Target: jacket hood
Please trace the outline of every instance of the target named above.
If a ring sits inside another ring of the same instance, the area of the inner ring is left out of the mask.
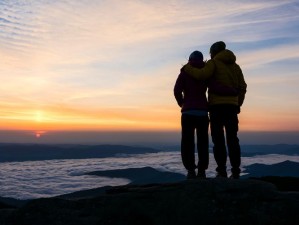
[[[218,60],[226,64],[232,64],[236,62],[236,57],[233,52],[227,49],[226,49],[222,51],[217,54],[214,58],[216,60]]]

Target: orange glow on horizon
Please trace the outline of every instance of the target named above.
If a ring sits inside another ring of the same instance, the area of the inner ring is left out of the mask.
[[[134,109],[132,114],[132,109],[113,109],[99,110],[92,112],[87,112],[82,110],[62,109],[60,111],[54,108],[46,110],[38,110],[32,111],[24,110],[17,113],[12,113],[9,115],[0,117],[0,130],[79,130],[77,131],[92,130],[113,131],[130,130],[134,131],[141,130],[176,130],[180,128],[180,113],[170,109],[157,110],[143,109]]]
[[[293,122],[299,119],[298,118],[291,115],[286,117],[286,113],[284,119],[282,119],[280,115],[274,114],[269,114],[261,112],[259,113],[251,111],[252,112],[243,111],[239,116],[239,123],[240,131],[299,131],[299,127],[297,122]]]
[[[0,116],[0,130],[36,130],[35,136],[39,138],[44,134],[40,131],[59,131],[63,130],[86,131],[138,131],[142,130],[147,131],[178,131],[181,129],[180,124],[180,118],[181,114],[179,108],[175,106],[169,107],[156,106],[152,108],[144,108],[124,109],[120,108],[110,109],[101,109],[90,111],[75,109],[54,107],[45,109],[31,110],[20,109],[13,114],[10,108],[10,113],[6,115],[2,113]],[[267,115],[251,111],[245,110],[239,115],[240,127],[240,131],[299,131],[297,124],[293,122],[297,117],[290,117],[290,120],[282,120],[276,115]]]

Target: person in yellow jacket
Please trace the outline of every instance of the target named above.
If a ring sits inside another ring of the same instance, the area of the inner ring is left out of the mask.
[[[229,157],[231,165],[232,178],[238,179],[240,175],[241,154],[241,150],[237,133],[238,133],[238,114],[244,101],[247,87],[241,68],[236,62],[236,57],[233,52],[227,49],[225,44],[222,40],[213,44],[210,49],[211,59],[206,64],[204,68],[198,69],[189,64],[186,64],[183,69],[186,73],[199,80],[208,80],[208,96],[211,134],[214,147],[213,146],[214,157],[217,164],[217,177],[227,177],[226,165],[227,159],[227,152]],[[226,86],[234,88],[237,90],[236,95],[224,95],[214,91],[215,82]]]

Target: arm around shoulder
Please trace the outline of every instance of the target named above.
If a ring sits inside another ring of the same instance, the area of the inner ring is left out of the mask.
[[[210,78],[213,74],[215,69],[215,65],[213,61],[211,60],[209,60],[204,67],[200,69],[192,66],[189,63],[184,66],[184,68],[183,68],[186,73],[190,75],[196,79],[201,80],[206,80]]]

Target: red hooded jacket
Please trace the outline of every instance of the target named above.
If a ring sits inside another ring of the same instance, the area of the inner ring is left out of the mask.
[[[207,111],[208,109],[208,104],[206,95],[207,87],[207,82],[198,80],[192,77],[186,73],[181,68],[181,73],[179,74],[174,87],[174,95],[178,104],[181,108],[182,112],[190,110],[203,110]],[[205,66],[203,62],[202,67]]]

